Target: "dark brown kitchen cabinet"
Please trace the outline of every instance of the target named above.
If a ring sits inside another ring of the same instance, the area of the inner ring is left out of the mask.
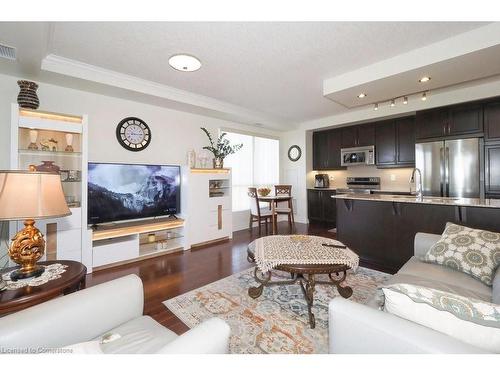
[[[457,217],[457,208],[453,206],[403,203],[338,199],[337,204],[337,238],[358,254],[363,261],[376,266],[388,272],[397,272],[401,266],[409,260],[414,253],[414,237],[417,232],[423,232],[441,234],[447,222],[455,222]],[[500,209],[496,216],[500,215]]]
[[[452,136],[469,135],[476,135],[481,136],[483,133],[483,105],[480,103],[467,103],[458,105],[422,111],[418,111],[416,115],[416,138],[420,140],[434,138],[440,138]]]
[[[484,121],[485,141],[500,141],[500,102],[496,102],[494,103],[489,103],[485,105],[484,110]]]
[[[356,126],[357,130],[357,146],[371,146],[375,144],[375,128],[372,122],[368,124],[360,125]]]
[[[342,144],[341,146],[342,140],[341,129],[333,129],[328,131],[327,138],[328,149],[329,153],[328,152],[327,169],[332,170],[347,169],[341,166],[341,150]]]
[[[328,165],[328,161],[329,153],[328,146],[327,131],[322,131],[318,132],[313,132],[313,170],[322,170],[327,169]]]
[[[353,250],[363,261],[380,266],[388,270],[394,271],[397,266],[386,248],[388,244],[392,244],[394,235],[392,229],[394,225],[394,218],[392,212],[392,207],[390,203],[385,202],[339,199],[337,202],[337,238],[343,243]]]
[[[415,162],[415,121],[414,117],[408,117],[399,119],[380,122],[376,124],[375,129],[376,163],[379,168],[389,167],[406,167],[413,166]]]
[[[342,148],[358,147],[365,146],[369,146],[374,145],[375,141],[375,128],[371,122],[370,124],[366,124],[341,128],[342,130]]]
[[[444,108],[439,108],[435,109],[421,111],[417,111],[416,116],[416,139],[424,139],[442,137],[446,134],[447,123],[448,117],[448,110]]]
[[[335,226],[336,219],[336,200],[330,197],[335,194],[335,190],[331,190],[327,189],[323,190],[319,189],[307,189],[308,215],[309,221],[323,223]]]
[[[492,197],[492,195],[500,195],[500,143],[495,144],[489,144],[485,146],[485,192],[487,197]]]
[[[309,189],[307,191],[308,213],[308,217],[310,221],[318,221],[318,222],[323,220],[323,215],[322,198],[321,191]]]
[[[340,150],[342,146],[342,136],[341,129],[330,129],[332,130],[321,131],[313,133],[313,170],[333,170],[344,169],[346,168],[341,166],[341,155]]]
[[[450,107],[447,131],[447,135],[463,135],[481,133],[483,132],[483,106],[479,103],[474,103],[470,104],[463,104]]]
[[[342,138],[341,144],[342,148],[346,148],[355,147],[357,146],[357,130],[356,126],[351,126],[347,127],[341,128],[341,140]]]
[[[397,165],[402,166],[414,166],[415,162],[415,145],[416,141],[415,132],[415,117],[408,117],[406,118],[396,119],[395,122],[397,134]]]
[[[394,121],[387,121],[376,124],[376,139],[375,137],[376,162],[377,166],[391,166],[397,164],[397,141],[396,126]]]

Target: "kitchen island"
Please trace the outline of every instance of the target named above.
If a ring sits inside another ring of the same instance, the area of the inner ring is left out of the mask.
[[[392,273],[396,272],[413,254],[413,243],[416,232],[423,232],[441,234],[447,222],[451,222],[477,228],[500,232],[500,199],[453,198],[433,197],[425,197],[421,200],[414,196],[406,195],[360,194],[339,194],[330,196],[337,200],[336,209],[337,238],[348,246],[359,255],[361,259],[379,269]]]

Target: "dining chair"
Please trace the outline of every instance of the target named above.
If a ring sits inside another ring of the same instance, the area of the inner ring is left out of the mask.
[[[290,196],[290,200],[283,202],[278,202],[276,206],[276,211],[277,215],[287,215],[290,231],[292,231],[295,226],[294,218],[293,205],[291,194],[292,190],[292,185],[275,185],[275,196]]]
[[[257,192],[257,188],[251,187],[248,190],[248,195],[250,199],[250,209],[249,230],[251,231],[253,228],[253,223],[258,221],[259,235],[261,234],[261,224],[264,222],[266,230],[266,234],[268,234],[268,223],[272,223],[272,212],[270,209],[261,207],[260,204]]]

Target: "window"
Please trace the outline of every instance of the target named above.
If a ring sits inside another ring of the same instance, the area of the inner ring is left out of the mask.
[[[224,162],[225,166],[232,168],[232,206],[233,211],[241,211],[250,209],[250,204],[248,194],[248,187],[254,187],[271,186],[279,183],[279,140],[231,132],[227,132],[227,139],[233,144],[243,143],[243,148],[236,153],[227,157]]]

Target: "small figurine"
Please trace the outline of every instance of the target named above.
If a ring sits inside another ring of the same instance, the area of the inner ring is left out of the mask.
[[[48,141],[51,147],[51,151],[57,151],[57,147],[58,141],[53,138],[50,138]]]

